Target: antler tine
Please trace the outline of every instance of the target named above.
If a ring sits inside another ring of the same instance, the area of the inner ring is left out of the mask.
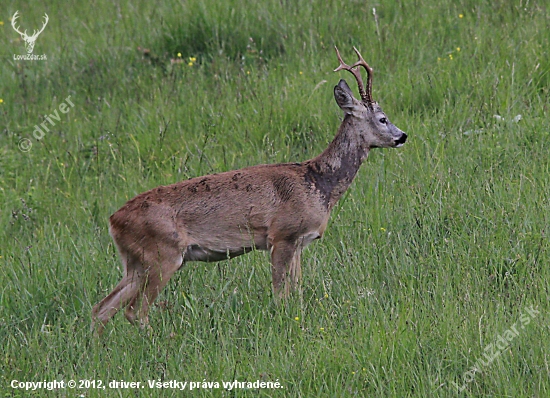
[[[49,19],[48,15],[45,12],[43,25],[42,27],[39,31],[34,33],[36,36],[42,32],[45,28],[48,23]]]
[[[352,67],[355,67],[362,66],[366,69],[367,73],[366,96],[366,98],[369,104],[374,102],[372,98],[372,86],[373,68],[368,65],[366,61],[365,61],[355,46],[354,50],[357,55],[359,59]]]
[[[25,35],[26,34],[26,30],[25,29],[25,33],[21,32],[17,26],[16,25],[16,21],[19,16],[18,13],[18,11],[16,11],[12,18],[12,26],[15,31],[21,35]]]
[[[360,70],[359,68],[353,69],[358,65],[362,58],[355,65],[351,66],[347,65],[343,60],[336,46],[335,47],[336,52],[340,65],[333,71],[336,72],[342,70],[346,70],[353,74],[357,82],[359,90],[360,95],[364,103],[371,104],[372,100],[365,92],[361,76]],[[363,59],[363,61],[366,66],[366,63]]]

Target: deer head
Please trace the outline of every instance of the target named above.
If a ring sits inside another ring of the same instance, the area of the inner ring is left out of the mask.
[[[34,31],[33,35],[29,36],[26,32],[28,31],[21,32],[16,25],[16,20],[18,17],[18,11],[16,11],[12,18],[12,26],[15,31],[20,34],[25,43],[25,47],[28,54],[32,54],[36,40],[39,35],[45,28],[49,20],[47,13],[44,17],[44,22],[42,27],[39,31],[35,30]]]
[[[381,108],[372,98],[372,82],[373,70],[362,57],[358,50],[354,46],[354,49],[359,59],[356,63],[351,66],[347,65],[343,60],[337,48],[335,47],[338,59],[340,64],[334,71],[346,70],[353,74],[357,82],[359,91],[361,98],[361,102],[354,98],[351,90],[343,78],[334,89],[335,98],[338,104],[345,114],[352,117],[351,123],[356,125],[354,130],[358,131],[364,141],[363,145],[368,148],[373,148],[400,147],[405,143],[407,136],[404,132],[391,123]],[[367,83],[364,87],[359,67],[363,66],[367,72]]]

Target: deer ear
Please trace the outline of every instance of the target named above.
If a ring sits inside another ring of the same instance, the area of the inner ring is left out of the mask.
[[[347,84],[345,80],[341,79],[338,84],[334,88],[334,96],[337,103],[340,108],[347,114],[354,115],[352,114],[358,115],[359,111],[363,108],[359,102],[354,98],[351,90]]]
[[[352,91],[345,80],[341,78],[337,86],[335,86],[341,88],[341,89],[346,91],[349,95],[353,96]]]

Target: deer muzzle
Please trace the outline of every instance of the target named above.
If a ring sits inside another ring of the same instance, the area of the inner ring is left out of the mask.
[[[395,145],[395,147],[399,147],[403,146],[407,139],[407,134],[401,131],[401,135],[398,138],[394,139]]]

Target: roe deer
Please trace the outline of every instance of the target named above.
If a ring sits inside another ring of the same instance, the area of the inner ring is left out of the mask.
[[[94,307],[92,327],[99,321],[98,333],[120,308],[126,307],[125,316],[132,323],[139,321],[142,327],[148,324],[148,309],[176,271],[187,261],[217,261],[234,257],[255,249],[270,251],[272,268],[272,286],[275,297],[284,297],[298,285],[301,275],[300,255],[302,248],[323,235],[332,209],[351,183],[371,148],[401,147],[408,136],[390,122],[380,107],[372,98],[371,88],[373,71],[354,47],[359,60],[352,66],[346,65],[336,49],[340,66],[334,71],[345,70],[355,75],[362,101],[356,100],[345,80],[341,79],[334,89],[335,100],[345,115],[336,136],[325,151],[315,158],[299,163],[259,165],[238,170],[198,177],[171,185],[156,188],[141,194],[130,200],[110,217],[110,233],[118,249],[124,268],[124,277],[110,294]],[[366,69],[368,76],[366,88],[361,80],[360,65]]]

